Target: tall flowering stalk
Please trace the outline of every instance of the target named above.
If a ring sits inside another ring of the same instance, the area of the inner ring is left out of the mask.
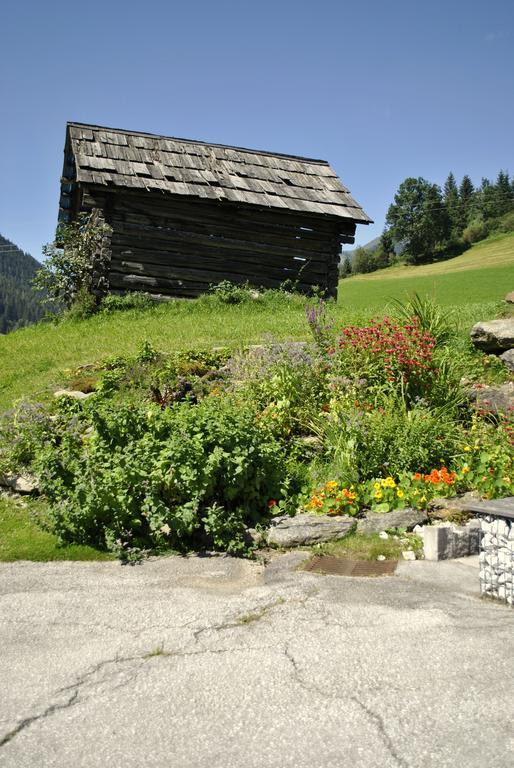
[[[307,303],[305,307],[305,312],[307,321],[314,340],[319,348],[324,352],[333,347],[334,329],[334,321],[328,311],[327,302],[322,299],[318,299],[315,303]]]
[[[422,329],[417,318],[412,318],[406,323],[400,324],[386,317],[366,327],[350,326],[343,329],[334,352],[334,364],[342,374],[368,378],[368,383],[382,385],[386,383],[400,385],[412,397],[424,397],[437,372],[434,362],[433,355],[436,341],[429,332]]]

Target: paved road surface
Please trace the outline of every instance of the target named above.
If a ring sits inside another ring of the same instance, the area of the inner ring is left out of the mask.
[[[276,768],[481,767],[512,768],[514,758],[514,610],[478,598],[476,567],[468,562],[404,563],[397,576],[370,579],[321,576],[294,571],[299,555],[279,556],[268,566],[225,558],[166,558],[127,568],[114,563],[1,564],[0,573],[0,767],[5,768],[87,767]]]

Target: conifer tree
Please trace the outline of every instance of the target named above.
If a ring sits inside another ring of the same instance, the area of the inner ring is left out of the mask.
[[[458,225],[459,230],[462,231],[467,225],[469,221],[474,193],[474,186],[469,176],[465,175],[462,180],[459,189],[459,202]]]
[[[455,178],[452,172],[450,172],[444,184],[443,196],[444,204],[445,204],[450,226],[453,234],[458,230],[459,218],[459,193]]]

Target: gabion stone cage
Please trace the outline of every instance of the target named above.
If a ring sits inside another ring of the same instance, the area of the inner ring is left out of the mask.
[[[480,566],[480,589],[482,594],[497,598],[506,601],[509,605],[514,605],[514,521],[486,515],[481,521],[481,528],[483,533],[479,558]]]

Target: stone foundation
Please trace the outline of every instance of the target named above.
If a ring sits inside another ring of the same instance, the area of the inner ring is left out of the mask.
[[[479,558],[480,566],[480,589],[482,594],[506,601],[510,606],[514,605],[514,520],[504,519],[489,515],[481,518],[481,528],[482,532],[481,549]]]

